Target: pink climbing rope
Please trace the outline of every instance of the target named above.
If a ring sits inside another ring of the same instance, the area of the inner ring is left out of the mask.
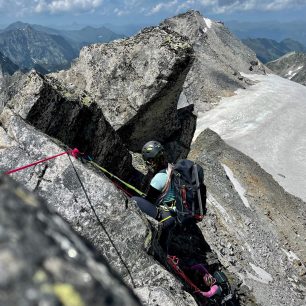
[[[47,161],[58,157],[67,154],[69,154],[74,157],[77,158],[80,153],[78,149],[76,148],[72,149],[74,150],[69,150],[53,156],[49,157],[46,158],[35,162],[18,168],[7,171],[3,174],[7,174],[8,175],[25,169],[36,165]]]

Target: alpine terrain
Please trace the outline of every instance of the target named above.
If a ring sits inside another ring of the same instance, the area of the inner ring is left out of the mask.
[[[288,79],[306,86],[306,53],[296,52],[292,52],[283,56],[276,60],[269,62],[266,64],[272,71],[281,76]]]
[[[10,77],[0,96],[0,168],[4,173],[0,178],[0,238],[0,305],[31,305],[144,305],[148,306],[237,305],[253,306],[306,305],[306,233],[305,194],[298,192],[305,181],[305,140],[305,103],[303,86],[267,73],[268,69],[257,59],[256,55],[220,23],[204,17],[197,11],[189,11],[162,22],[159,26],[146,28],[134,36],[104,44],[98,43],[83,47],[79,56],[68,69],[44,75],[34,70],[23,74],[19,72]],[[201,222],[174,226],[168,239],[166,251],[161,244],[163,223],[144,214],[131,198],[132,194],[144,195],[151,175],[139,154],[144,144],[152,139],[162,142],[172,163],[185,157],[203,166],[207,197],[207,214]],[[187,259],[208,272],[197,280],[219,290],[205,292],[192,286],[178,266]],[[225,275],[223,282],[216,275]]]
[[[242,39],[242,42],[245,44],[255,52],[259,60],[265,63],[270,61],[275,60],[284,55],[288,53],[293,51],[302,52],[306,52],[306,47],[302,44],[297,41],[288,38],[278,42],[274,40],[265,38],[249,38],[247,39]]]
[[[86,27],[79,30],[60,30],[34,24],[30,24],[19,22],[15,22],[4,29],[0,31],[0,49],[3,54],[22,69],[29,69],[34,68],[39,72],[44,74],[53,71],[57,71],[69,67],[71,63],[79,54],[80,48],[91,43],[104,42],[108,42],[123,37],[123,35],[119,35],[104,27],[96,28],[90,27]]]

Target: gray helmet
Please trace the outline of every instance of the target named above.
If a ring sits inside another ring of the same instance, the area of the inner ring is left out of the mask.
[[[164,154],[164,147],[157,141],[149,141],[143,146],[142,151],[142,156],[145,162],[149,163],[153,161],[155,161],[161,156]]]

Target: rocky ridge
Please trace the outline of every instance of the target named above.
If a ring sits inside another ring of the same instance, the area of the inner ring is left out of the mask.
[[[71,230],[69,225],[40,199],[7,177],[0,177],[0,204],[1,208],[0,221],[0,235],[1,239],[0,258],[1,273],[0,280],[0,304],[10,306],[23,305],[28,306],[40,304],[49,305],[110,305],[141,305],[140,301],[122,281],[120,277],[112,270],[106,260],[100,256]]]
[[[298,52],[291,52],[275,60],[267,63],[266,65],[274,72],[278,75],[306,86],[306,53]]]
[[[75,90],[87,90],[103,112],[106,118],[125,142],[130,150],[136,151],[142,149],[140,144],[155,138],[167,143],[167,139],[162,131],[167,130],[167,138],[179,130],[181,126],[176,109],[177,101],[183,84],[191,63],[193,51],[187,39],[172,31],[155,28],[144,29],[140,34],[130,38],[103,45],[97,44],[82,48],[79,58],[70,69],[53,75],[54,77],[67,84],[73,86]]]
[[[159,26],[170,29],[188,38],[194,49],[195,55],[195,60],[186,78],[180,100],[179,107],[189,104],[195,104],[195,112],[204,112],[214,107],[219,102],[221,97],[233,95],[235,90],[248,86],[253,83],[239,73],[241,72],[250,73],[252,72],[261,73],[265,72],[264,66],[258,61],[254,52],[243,44],[221,23],[205,18],[197,11],[191,11],[166,20]]]
[[[271,175],[265,172],[256,162],[237,150],[229,146],[214,132],[208,129],[201,133],[193,144],[188,158],[196,161],[204,167],[206,176],[205,180],[209,193],[208,199],[209,213],[207,220],[199,225],[212,250],[216,252],[221,263],[239,277],[245,285],[252,289],[258,305],[304,305],[306,289],[306,255],[305,226],[306,222],[305,203],[301,200],[289,194],[275,182]]]
[[[192,101],[200,110],[200,91],[196,91],[198,83],[193,83],[196,96],[189,95],[186,107],[177,112],[178,99],[184,87],[184,83],[197,59],[197,53],[190,47],[194,42],[170,29],[168,24],[155,28],[147,29],[132,38],[105,45],[94,45],[83,49],[83,54],[70,70],[46,76],[33,72],[22,77],[18,91],[11,90],[0,116],[0,167],[5,171],[66,150],[68,146],[78,146],[120,176],[128,176],[133,171],[128,149],[139,150],[145,140],[153,138],[162,141],[177,155],[187,156],[195,125],[195,117],[192,113]],[[189,156],[203,165],[206,170],[206,182],[209,193],[209,215],[189,236],[178,237],[176,243],[185,253],[207,258],[204,248],[203,235],[222,263],[232,274],[231,283],[236,283],[241,305],[280,305],[281,297],[284,305],[304,303],[305,254],[298,247],[304,245],[305,217],[302,207],[306,204],[287,194],[261,169],[253,161],[228,147],[213,132],[205,131],[196,141]],[[182,289],[178,280],[161,266],[148,252],[157,247],[155,237],[157,224],[152,220],[148,221],[135,205],[104,176],[88,165],[63,156],[41,165],[13,174],[12,177],[47,200],[47,205],[61,215],[82,238],[90,242],[100,254],[105,256],[111,265],[134,290],[145,305],[197,305],[192,296]],[[213,107],[213,102],[218,100],[218,90],[224,94],[228,88],[237,88],[239,82],[232,83],[233,75],[247,87],[248,81],[233,74],[243,68],[255,70],[261,65],[249,63],[246,59],[236,61],[238,69],[226,68],[222,75],[226,90],[222,91],[217,79],[211,82],[214,90],[212,94],[207,86],[209,104],[201,109]],[[177,17],[191,29],[196,23],[196,33],[200,33],[198,21],[204,21],[208,31],[218,26],[203,18],[195,11]],[[247,189],[246,200],[238,192],[232,176],[237,177]],[[230,37],[226,30],[219,42],[227,42],[222,50],[227,54]],[[220,63],[207,58],[210,69],[224,67],[224,61]],[[105,72],[100,64],[101,59],[112,68]],[[292,226],[287,229],[283,227],[283,215]],[[278,213],[278,203],[282,204],[283,214]],[[93,72],[102,77],[100,83]],[[224,80],[230,75],[229,86]],[[141,59],[141,50],[147,57]],[[208,38],[206,48],[212,42]],[[116,110],[121,117],[115,118]],[[263,295],[268,288],[267,298]],[[134,89],[129,93],[129,86]]]
[[[130,201],[104,176],[76,160],[71,163],[68,157],[60,157],[48,163],[39,165],[34,168],[30,168],[12,175],[13,178],[46,199],[48,206],[62,216],[78,234],[93,245],[99,254],[104,256],[110,264],[144,301],[144,305],[149,305],[158,297],[164,300],[167,305],[196,305],[191,296],[185,292],[181,290],[181,286],[176,279],[147,254],[152,239],[151,226],[140,211],[136,208],[135,203]],[[48,156],[57,154],[65,150],[45,135],[26,123],[23,119],[15,115],[10,109],[6,109],[2,112],[0,120],[1,124],[0,131],[1,136],[0,153],[0,168],[6,170],[11,169],[21,165],[25,165]],[[75,172],[75,168],[93,206],[94,211],[90,206]]]

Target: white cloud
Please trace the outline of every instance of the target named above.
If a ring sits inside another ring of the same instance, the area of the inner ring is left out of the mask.
[[[197,3],[206,8],[210,8],[213,12],[218,13],[228,13],[236,11],[244,11],[255,10],[270,11],[275,10],[273,11],[289,8],[297,7],[301,5],[306,5],[306,0],[273,0],[269,1],[263,0],[196,0],[196,4]]]
[[[170,12],[174,14],[185,11],[189,9],[196,9],[210,13],[229,13],[237,11],[249,11],[253,10],[270,11],[274,11],[306,5],[306,0],[217,0],[152,0],[0,0],[0,19],[9,16],[20,16],[34,13],[38,14],[47,13],[57,14],[62,12],[71,13],[96,12],[104,10],[104,14],[120,16],[131,15],[138,13],[145,15],[158,15],[164,12]]]
[[[49,12],[54,13],[61,12],[65,12],[74,11],[72,12],[81,11],[89,11],[93,10],[97,8],[102,4],[103,0],[55,0],[51,1],[41,0],[34,0],[34,11],[38,13],[43,12]]]
[[[192,9],[194,4],[195,4],[196,1],[194,0],[188,0],[186,1],[185,1],[179,5],[176,11],[177,12],[184,10]]]
[[[172,0],[174,1],[166,2],[161,2],[156,5],[149,11],[148,15],[150,15],[158,13],[161,11],[167,9],[165,10],[172,8],[176,5],[178,4],[178,0]]]
[[[118,8],[115,8],[114,11],[115,14],[120,17],[121,16],[122,16],[126,15],[130,12],[126,10],[122,10]]]

